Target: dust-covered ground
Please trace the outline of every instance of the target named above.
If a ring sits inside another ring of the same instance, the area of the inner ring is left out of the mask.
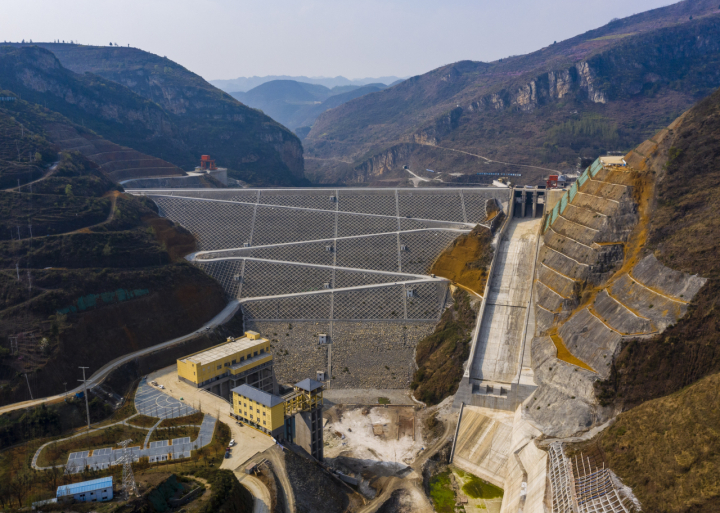
[[[422,430],[417,422],[417,414],[413,406],[380,407],[366,407],[348,408],[334,407],[328,411],[329,421],[326,425],[324,435],[326,444],[324,453],[327,463],[340,469],[344,467],[352,473],[367,476],[382,476],[397,475],[407,470],[423,447]]]

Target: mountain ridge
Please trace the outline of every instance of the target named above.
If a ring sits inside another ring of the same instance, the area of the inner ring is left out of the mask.
[[[38,103],[52,102],[54,109],[79,122],[94,122],[93,130],[115,142],[163,159],[186,169],[193,169],[202,154],[212,154],[219,164],[229,168],[230,177],[253,183],[269,185],[301,185],[305,183],[302,144],[292,132],[255,109],[251,109],[206,82],[202,78],[171,61],[137,49],[123,48],[88,47],[70,44],[36,43],[0,45],[6,61],[2,77],[4,86]],[[95,98],[91,101],[75,102],[73,95],[58,93],[71,90],[83,91],[83,98]],[[102,103],[110,103],[115,99],[114,107],[102,107]],[[122,110],[126,103],[135,108]],[[47,87],[51,77],[54,87]],[[87,114],[93,114],[93,119],[88,121]]]
[[[269,75],[267,76],[239,77],[235,79],[227,79],[209,80],[211,84],[228,93],[239,92],[246,92],[266,82],[277,80],[292,80],[306,83],[322,85],[329,88],[350,85],[361,86],[373,83],[382,83],[388,86],[404,79],[396,76],[378,77],[367,77],[359,79],[348,79],[342,76],[332,77],[314,77],[282,75]]]
[[[369,160],[391,162],[399,144],[413,146],[406,161],[415,167],[442,170],[450,168],[468,175],[480,172],[478,159],[446,156],[445,146],[497,160],[565,169],[573,168],[577,157],[592,157],[609,150],[625,151],[647,138],[720,84],[718,49],[718,6],[706,0],[684,2],[625,18],[526,55],[501,59],[491,63],[460,61],[406,80],[401,84],[347,103],[320,116],[304,141],[309,175],[327,183],[371,181],[393,169],[387,165],[367,171]],[[541,183],[542,173],[524,172],[528,183]],[[483,167],[482,171],[514,172],[511,167],[497,166],[491,169]],[[613,80],[610,74],[621,71]]]

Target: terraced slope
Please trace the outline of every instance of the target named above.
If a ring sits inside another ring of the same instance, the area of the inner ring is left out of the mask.
[[[0,76],[3,86],[29,101],[44,105],[115,143],[186,169],[194,169],[202,154],[210,154],[222,165],[229,168],[231,177],[254,183],[285,185],[304,183],[302,149],[299,140],[289,131],[258,111],[248,108],[194,74],[173,62],[136,49],[126,48],[113,49],[60,44],[28,45],[0,45]],[[158,162],[147,161],[148,173],[157,172]],[[145,156],[136,155],[133,160],[148,160]],[[134,163],[132,169],[143,168],[142,163]]]
[[[119,182],[139,178],[148,178],[178,176],[184,176],[185,172],[178,167],[164,160],[144,154],[127,147],[120,146],[91,133],[79,133],[77,129],[66,124],[50,124],[45,127],[50,140],[66,151],[79,151],[90,160],[94,162],[109,176],[115,181]]]
[[[534,397],[538,404],[546,403],[550,407],[533,409],[528,413],[549,434],[565,436],[605,421],[610,413],[598,407],[592,383],[610,376],[614,359],[624,341],[661,332],[685,315],[689,302],[707,280],[664,267],[652,254],[642,257],[651,210],[652,184],[647,173],[623,166],[603,164],[602,157],[588,169],[548,215],[545,225],[544,244],[539,254],[536,288],[536,336],[533,340],[533,366],[537,369],[540,386]],[[575,412],[563,422],[556,422],[557,408]]]
[[[0,167],[0,182],[7,187],[0,194],[0,321],[0,404],[15,402],[62,393],[64,384],[76,380],[78,361],[93,372],[112,359],[196,329],[225,307],[225,295],[218,284],[198,269],[182,262],[182,257],[196,248],[192,234],[157,216],[151,201],[118,193],[118,184],[79,152],[59,152],[60,148],[50,142],[45,126],[52,124],[74,127],[71,121],[43,107],[18,100],[0,103],[0,146],[4,159]],[[28,152],[6,151],[9,147],[35,150]]]
[[[195,154],[190,162],[168,155],[156,155],[187,169],[193,169],[201,154],[210,154],[224,167],[228,167],[231,177],[255,184],[282,185],[304,185],[303,149],[299,140],[291,131],[256,109],[249,108],[209,83],[200,76],[170,60],[136,48],[114,48],[45,43],[38,45],[51,50],[65,67],[79,74],[89,72],[127,87],[135,93],[156,103],[172,115],[177,116],[174,120],[179,135]]]

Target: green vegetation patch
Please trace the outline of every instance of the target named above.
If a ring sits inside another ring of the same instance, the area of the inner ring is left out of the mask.
[[[200,428],[195,426],[180,426],[182,427],[157,428],[151,433],[150,441],[167,440],[171,440],[177,438],[190,437],[191,441],[198,439]]]
[[[117,448],[117,443],[126,439],[133,439],[132,445],[142,445],[147,434],[147,430],[125,425],[116,425],[50,444],[41,451],[37,462],[38,466],[52,466],[65,464],[70,453],[110,447]]]
[[[136,416],[126,422],[135,426],[144,427],[148,428],[153,426],[161,419],[157,418],[148,416],[140,414]]]
[[[475,311],[471,308],[469,295],[463,290],[458,288],[453,295],[453,304],[451,308],[446,309],[433,333],[420,341],[416,351],[416,360],[418,367],[411,384],[416,398],[431,405],[437,404],[450,395],[455,394],[463,372],[463,364],[469,357],[471,333],[476,317]]]
[[[389,398],[383,397],[378,397],[378,404],[384,405],[391,404],[391,400]]]
[[[179,417],[171,418],[167,418],[162,421],[159,425],[160,428],[176,426],[185,425],[200,425],[204,418],[204,414],[201,412],[197,412],[190,415]]]
[[[454,513],[456,501],[455,493],[452,488],[451,479],[451,471],[447,470],[432,477],[430,481],[430,495],[434,505],[435,509],[438,513]]]
[[[456,468],[455,472],[462,477],[465,482],[462,487],[462,491],[467,495],[475,499],[493,499],[502,498],[504,493],[502,489],[492,484],[487,482],[472,474],[464,472]]]

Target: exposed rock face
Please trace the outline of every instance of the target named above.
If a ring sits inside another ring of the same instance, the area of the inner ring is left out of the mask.
[[[375,155],[355,168],[351,180],[354,183],[362,183],[381,176],[391,170],[402,166],[407,160],[412,151],[412,144],[400,144],[390,148],[383,152]]]
[[[700,1],[685,2],[626,18],[527,55],[514,56],[491,63],[463,61],[444,66],[380,92],[355,99],[320,115],[304,142],[308,154],[327,165],[322,173],[329,178],[334,167],[340,172],[348,160],[353,167],[402,142],[446,147],[471,153],[449,162],[446,152],[428,148],[423,155],[425,167],[433,169],[457,169],[460,158],[478,165],[472,153],[500,161],[545,167],[569,167],[590,148],[612,149],[633,146],[641,142],[649,131],[662,128],[671,119],[720,85],[720,33],[717,7]],[[539,181],[547,170],[522,169],[523,182]],[[591,135],[579,127],[593,126]],[[471,173],[470,163],[462,171]]]

